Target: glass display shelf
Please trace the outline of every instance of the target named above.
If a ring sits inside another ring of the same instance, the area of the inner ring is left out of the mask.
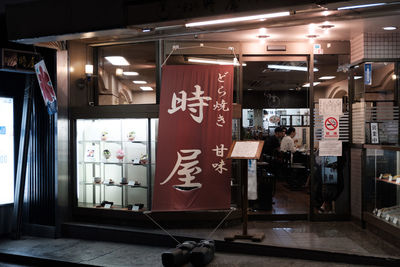
[[[158,119],[151,119],[147,118],[139,119],[102,119],[76,119],[76,162],[78,207],[83,207],[87,205],[92,207],[104,201],[113,202],[115,206],[126,207],[130,204],[135,203],[142,203],[145,209],[151,207],[151,182],[154,178],[157,137],[156,131],[158,123]],[[93,182],[95,177],[102,181],[99,183]],[[120,183],[123,178],[131,183]],[[109,179],[115,183],[108,183]],[[134,182],[139,183],[134,186]]]

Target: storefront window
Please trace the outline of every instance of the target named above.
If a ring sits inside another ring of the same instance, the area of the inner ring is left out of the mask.
[[[155,42],[143,42],[145,43],[123,45],[102,47],[98,49],[98,101],[99,105],[112,105],[135,104],[156,104],[156,67]]]
[[[154,178],[156,142],[157,138],[158,119],[104,119],[88,120],[77,120],[77,145],[76,149],[77,167],[77,190],[78,207],[89,207],[136,210],[149,209],[151,200],[151,185]]]

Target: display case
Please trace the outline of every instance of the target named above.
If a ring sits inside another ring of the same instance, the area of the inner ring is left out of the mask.
[[[365,145],[365,162],[366,160],[365,168],[364,195],[365,200],[364,211],[367,215],[372,216],[395,227],[400,228],[400,147],[390,146],[385,146]]]
[[[156,131],[158,124],[158,119],[147,119],[76,119],[76,170],[78,207],[88,207],[114,209],[142,210],[151,208],[151,189],[155,168]]]

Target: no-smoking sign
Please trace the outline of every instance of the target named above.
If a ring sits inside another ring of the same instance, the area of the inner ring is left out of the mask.
[[[338,116],[325,116],[324,119],[324,139],[339,139],[339,120]]]

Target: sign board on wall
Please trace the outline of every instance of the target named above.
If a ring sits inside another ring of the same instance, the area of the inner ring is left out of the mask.
[[[319,101],[319,115],[327,116],[336,115],[343,115],[342,100],[341,98],[320,98]]]
[[[338,140],[339,138],[339,116],[324,116],[324,139],[334,139]]]
[[[342,142],[340,141],[336,141],[332,140],[330,141],[319,141],[319,156],[342,156]]]
[[[364,84],[367,85],[372,85],[372,64],[370,63],[365,63],[364,66]]]
[[[13,126],[14,122],[13,111],[13,98],[8,98],[0,97],[0,163],[0,204],[6,204],[14,202],[14,138],[14,132]]]

